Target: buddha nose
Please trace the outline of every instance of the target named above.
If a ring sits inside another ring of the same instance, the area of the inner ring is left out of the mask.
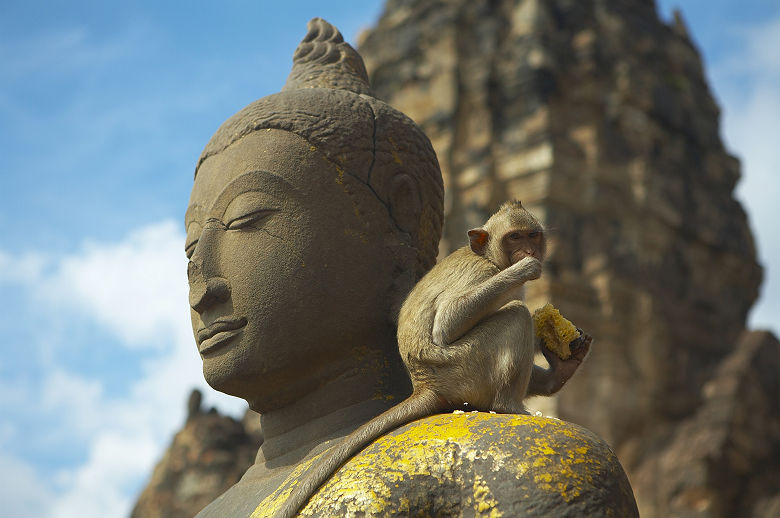
[[[189,295],[189,301],[190,305],[196,312],[201,313],[211,306],[227,301],[230,296],[231,290],[227,279],[220,277],[212,277],[206,278],[203,274],[202,270],[195,262],[190,261],[188,265]]]

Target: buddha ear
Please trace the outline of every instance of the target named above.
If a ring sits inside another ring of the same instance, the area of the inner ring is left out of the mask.
[[[475,253],[480,256],[484,255],[489,235],[487,231],[481,228],[476,228],[468,231],[468,235],[469,237],[471,250]]]
[[[419,225],[419,219],[421,212],[421,201],[419,189],[416,180],[408,174],[401,173],[394,176],[391,186],[390,199],[390,212],[391,216],[401,230],[408,233],[412,233],[415,228]]]

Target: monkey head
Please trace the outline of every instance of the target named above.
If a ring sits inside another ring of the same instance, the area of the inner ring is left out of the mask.
[[[500,269],[504,269],[526,257],[534,257],[540,261],[544,260],[546,252],[546,240],[543,227],[535,217],[523,207],[520,201],[511,201],[503,204],[499,209],[482,227],[474,229],[468,231],[471,250],[478,255],[482,256],[496,264]]]

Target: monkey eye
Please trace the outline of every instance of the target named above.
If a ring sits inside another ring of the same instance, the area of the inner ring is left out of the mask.
[[[535,238],[540,235],[540,232],[538,231],[534,231],[532,232],[531,232],[527,235],[531,238]]]
[[[510,239],[514,240],[518,240],[522,238],[522,236],[520,232],[512,232],[509,236]]]

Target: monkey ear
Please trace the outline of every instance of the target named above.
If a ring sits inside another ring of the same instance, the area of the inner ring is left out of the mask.
[[[485,250],[487,243],[488,237],[489,235],[487,231],[481,228],[477,228],[468,231],[468,235],[470,240],[470,244],[471,250],[475,253],[479,255],[484,255]]]

